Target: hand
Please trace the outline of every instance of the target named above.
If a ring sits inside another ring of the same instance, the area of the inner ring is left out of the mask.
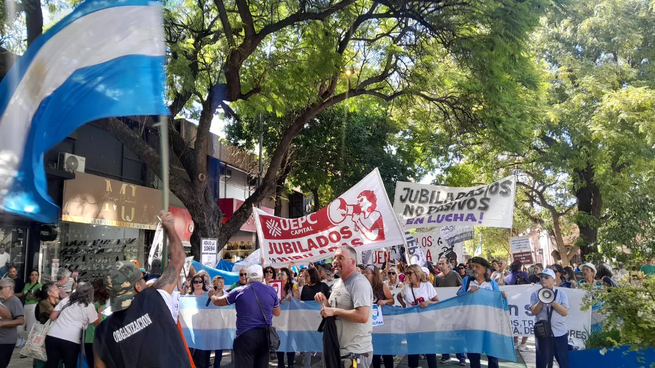
[[[502,295],[504,299],[507,299],[507,294],[504,292],[502,292]]]
[[[378,307],[382,307],[382,306],[387,304],[387,301],[385,300],[379,300],[377,303]]]
[[[211,289],[208,292],[208,296],[211,300],[212,296],[214,296],[217,292],[215,290]]]
[[[163,227],[164,226],[168,231],[174,230],[174,218],[173,216],[170,212],[162,211],[160,213],[161,222]]]
[[[318,292],[317,294],[316,292],[315,298],[314,298],[316,302],[323,303],[327,301],[326,297],[325,296],[322,292]]]
[[[425,308],[430,305],[431,305],[430,301],[424,301],[419,304],[419,308],[423,309],[424,308]]]
[[[555,301],[554,300],[550,303],[551,307],[559,306],[559,304]]]
[[[326,307],[322,309],[321,310],[321,316],[325,318],[327,317],[331,317],[336,316],[336,308]]]
[[[480,289],[476,286],[472,286],[469,291],[470,292],[476,292]]]

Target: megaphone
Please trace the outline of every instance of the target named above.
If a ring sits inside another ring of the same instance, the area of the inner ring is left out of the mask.
[[[546,288],[542,288],[538,293],[538,298],[541,302],[545,304],[548,304],[552,303],[555,299],[555,294],[553,290]]]
[[[355,205],[351,205],[346,202],[343,198],[338,198],[334,201],[328,206],[327,214],[330,221],[334,224],[339,224],[344,221],[346,217],[359,212],[359,206]]]

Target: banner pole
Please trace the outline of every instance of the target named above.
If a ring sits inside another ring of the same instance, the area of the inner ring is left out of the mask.
[[[159,115],[159,122],[160,144],[161,166],[162,164],[161,173],[161,177],[163,185],[162,190],[162,205],[164,211],[169,212],[169,143],[168,120],[168,115]],[[168,263],[168,248],[166,232],[165,228],[162,227],[163,232],[162,251],[162,259],[161,263],[162,267],[161,271],[162,275]]]

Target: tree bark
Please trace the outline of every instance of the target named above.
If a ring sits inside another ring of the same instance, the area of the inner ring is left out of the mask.
[[[320,209],[320,203],[319,192],[318,188],[315,188],[310,191],[312,191],[313,199],[313,212],[318,212]]]
[[[27,46],[29,47],[33,42],[37,38],[42,34],[43,28],[43,15],[40,0],[25,0],[23,1],[26,19],[27,37]]]
[[[582,218],[577,221],[580,233],[581,244],[580,247],[583,258],[589,254],[598,252],[598,248],[596,243],[598,238],[598,226],[601,216],[603,203],[600,189],[595,182],[595,172],[592,166],[588,165],[584,170],[575,170],[577,177],[579,188],[575,194],[577,201],[577,206],[578,212],[586,214],[586,218]]]

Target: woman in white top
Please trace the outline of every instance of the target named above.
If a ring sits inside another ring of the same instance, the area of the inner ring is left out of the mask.
[[[428,281],[427,276],[420,266],[416,265],[410,265],[405,272],[405,284],[402,290],[398,295],[398,300],[403,307],[414,306],[421,308],[425,308],[430,305],[439,302],[437,294],[434,287]],[[425,354],[429,368],[437,368],[437,359],[436,354]],[[408,367],[413,368],[418,367],[419,359],[419,355],[408,355]]]
[[[386,275],[384,283],[390,290],[394,298],[394,302],[393,307],[401,307],[401,305],[397,298],[397,296],[400,292],[402,290],[403,284],[399,279],[398,274],[396,267],[389,267],[386,271]]]
[[[78,285],[77,290],[68,297],[63,299],[54,309],[50,317],[54,322],[48,332],[45,340],[47,357],[46,368],[57,368],[62,360],[65,368],[76,368],[78,355],[81,347],[81,341],[82,331],[92,322],[96,327],[101,321],[101,317],[94,307],[93,302],[94,294],[92,285],[87,283],[82,283]]]

